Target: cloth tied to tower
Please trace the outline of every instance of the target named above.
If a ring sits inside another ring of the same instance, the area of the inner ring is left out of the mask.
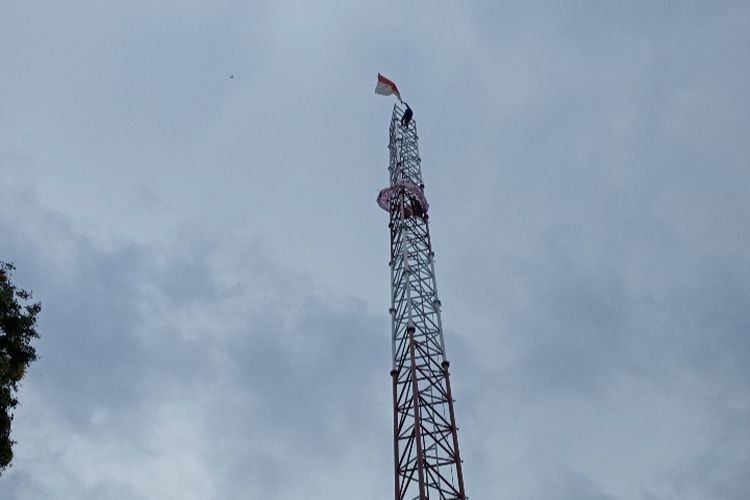
[[[424,216],[427,212],[429,206],[422,189],[409,179],[400,179],[391,186],[381,190],[377,198],[378,205],[383,209],[389,212],[391,211],[392,201],[399,196],[402,192],[406,194],[409,202],[405,203],[404,210],[406,219],[413,216]]]

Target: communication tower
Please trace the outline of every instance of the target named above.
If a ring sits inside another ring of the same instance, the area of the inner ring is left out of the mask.
[[[389,162],[390,185],[381,191],[377,203],[389,212],[390,252],[392,343],[392,368],[395,493],[395,500],[466,500],[451,387],[441,317],[441,305],[438,295],[428,221],[428,204],[424,194],[416,124],[407,105],[395,103],[390,123]]]

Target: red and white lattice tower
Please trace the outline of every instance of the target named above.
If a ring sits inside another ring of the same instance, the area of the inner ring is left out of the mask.
[[[390,125],[389,160],[390,185],[381,191],[378,200],[379,205],[389,212],[392,334],[392,366],[395,481],[395,500],[466,500],[446,351],[435,274],[434,260],[428,224],[428,205],[424,193],[416,125],[413,120],[402,120],[408,107],[401,103],[395,103]]]

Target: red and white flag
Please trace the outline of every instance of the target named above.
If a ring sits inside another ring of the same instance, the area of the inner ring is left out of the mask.
[[[401,100],[399,92],[395,83],[378,73],[378,81],[375,89],[375,93],[381,95],[386,95],[386,96],[394,94]]]

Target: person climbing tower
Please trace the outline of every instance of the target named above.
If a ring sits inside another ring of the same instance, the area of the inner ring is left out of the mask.
[[[404,102],[406,109],[401,119],[401,125],[407,127],[408,127],[409,124],[413,116],[413,112],[412,110],[407,103]]]

